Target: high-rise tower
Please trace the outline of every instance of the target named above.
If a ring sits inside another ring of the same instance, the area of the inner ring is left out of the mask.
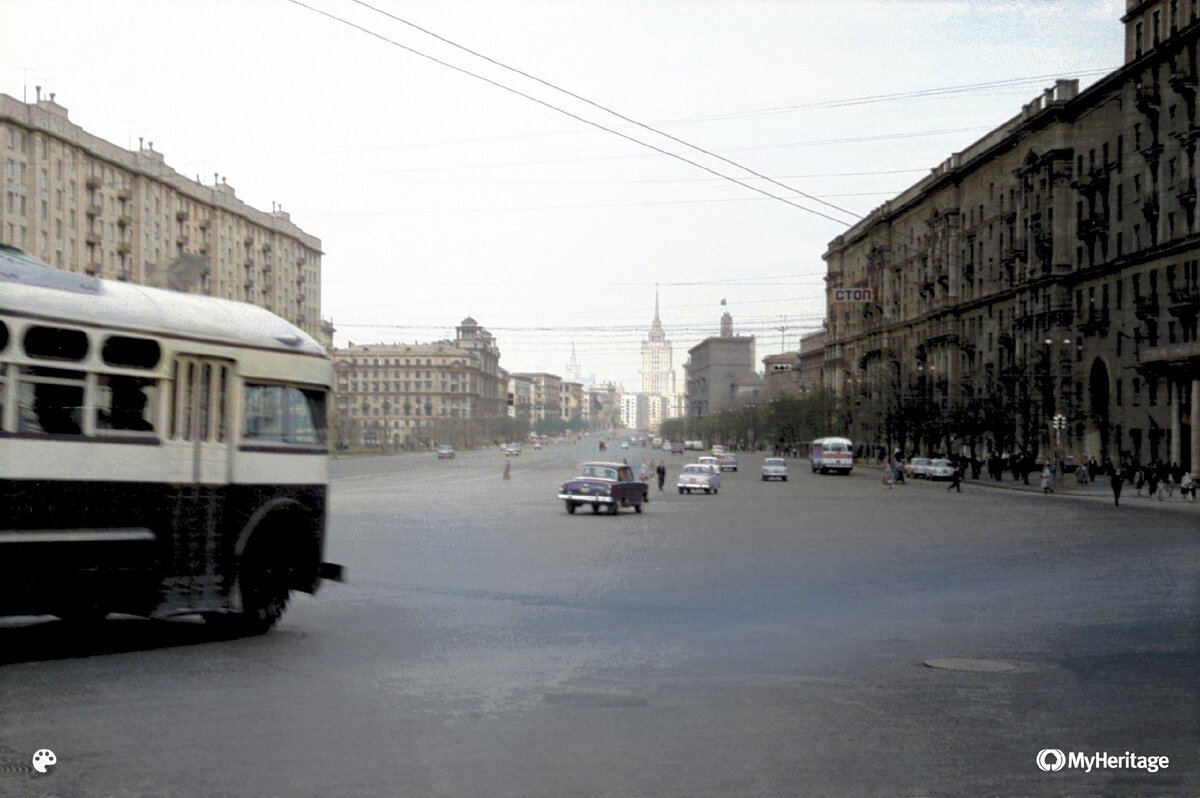
[[[647,340],[642,343],[641,351],[642,357],[642,393],[650,395],[669,396],[675,394],[675,385],[671,342],[666,339],[659,313],[659,294],[656,286],[654,317]]]

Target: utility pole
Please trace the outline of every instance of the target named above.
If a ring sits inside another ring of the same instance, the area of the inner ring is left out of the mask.
[[[780,326],[773,328],[781,332],[781,354],[786,352],[786,331],[792,329],[792,327],[786,324],[786,315],[781,320],[782,322]]]

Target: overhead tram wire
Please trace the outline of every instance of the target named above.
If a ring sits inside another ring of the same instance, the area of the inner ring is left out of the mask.
[[[578,121],[697,168],[750,190],[798,209],[850,228],[854,224],[764,190],[678,154],[641,140],[586,118],[526,93],[408,46],[361,25],[322,9],[316,8],[300,0],[288,0],[288,2],[357,30],[365,34],[413,54],[521,97],[555,111]],[[856,214],[843,210],[858,219]],[[784,186],[793,192],[797,190]]]
[[[840,207],[758,172],[732,160],[629,117],[615,110],[548,81],[494,59],[435,33],[414,23],[371,5],[363,0],[351,0],[357,4],[430,36],[444,43],[481,59],[485,61],[545,86],[607,113],[635,126],[658,135],[735,167],[763,180],[857,219],[862,215]]]

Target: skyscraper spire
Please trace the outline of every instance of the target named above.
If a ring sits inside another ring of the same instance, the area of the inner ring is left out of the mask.
[[[653,342],[661,342],[665,340],[665,335],[660,318],[659,307],[659,290],[656,283],[655,298],[655,308],[654,317],[650,331],[649,340]]]

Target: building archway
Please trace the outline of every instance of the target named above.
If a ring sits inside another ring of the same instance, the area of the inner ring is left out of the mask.
[[[1087,454],[1096,457],[1098,462],[1103,463],[1109,456],[1111,430],[1110,411],[1110,384],[1107,364],[1098,356],[1092,363],[1089,375],[1089,393]]]

